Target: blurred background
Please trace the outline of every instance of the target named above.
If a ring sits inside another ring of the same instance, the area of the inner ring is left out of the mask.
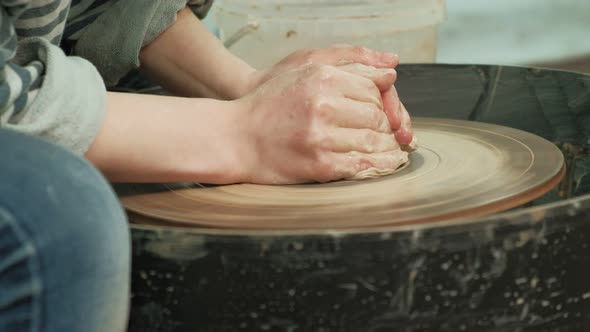
[[[305,47],[318,47],[340,42],[364,45],[378,49],[397,52],[405,63],[422,63],[426,62],[531,65],[590,72],[590,0],[363,0],[216,0],[210,15],[205,20],[206,25],[225,42],[230,50],[256,67],[263,67],[273,63],[294,50]]]

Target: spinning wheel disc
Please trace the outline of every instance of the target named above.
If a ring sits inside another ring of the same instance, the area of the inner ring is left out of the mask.
[[[297,229],[301,230],[359,228],[440,221],[457,217],[480,216],[519,206],[544,194],[557,184],[563,176],[564,160],[560,150],[551,142],[529,133],[507,127],[468,121],[416,118],[414,122],[414,131],[420,147],[410,155],[410,161],[394,174],[382,178],[359,181],[344,181],[322,184],[275,186],[243,184],[210,187],[174,188],[166,185],[163,192],[138,194],[122,197],[121,201],[130,214],[132,221],[142,223],[173,224],[192,227],[246,229]]]

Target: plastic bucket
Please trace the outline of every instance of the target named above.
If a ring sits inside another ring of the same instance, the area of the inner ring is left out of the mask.
[[[232,52],[255,67],[260,68],[273,64],[297,49],[320,47],[344,43],[366,46],[374,49],[398,53],[404,63],[425,63],[434,62],[436,55],[437,26],[445,19],[445,0],[367,0],[363,1],[343,0],[217,0],[215,10],[215,18],[221,39]]]

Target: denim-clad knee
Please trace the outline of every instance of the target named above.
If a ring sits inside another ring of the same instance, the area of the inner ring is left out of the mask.
[[[47,142],[11,131],[0,129],[0,264],[0,331],[64,332],[125,331],[129,300],[130,250],[129,232],[124,214],[111,188],[101,175],[85,160]]]

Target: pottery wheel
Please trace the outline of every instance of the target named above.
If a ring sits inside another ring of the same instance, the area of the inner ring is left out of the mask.
[[[482,216],[519,206],[542,195],[558,184],[563,175],[564,159],[559,149],[549,141],[529,133],[511,128],[476,122],[422,118],[414,120],[414,131],[420,147],[410,155],[410,161],[396,173],[382,178],[359,181],[343,181],[321,184],[275,186],[246,184],[220,186],[180,185],[162,185],[163,191],[134,194],[120,197],[133,222],[163,224],[207,228],[254,229],[276,230],[287,229],[307,230],[316,229],[345,229],[444,221],[454,218]]]

